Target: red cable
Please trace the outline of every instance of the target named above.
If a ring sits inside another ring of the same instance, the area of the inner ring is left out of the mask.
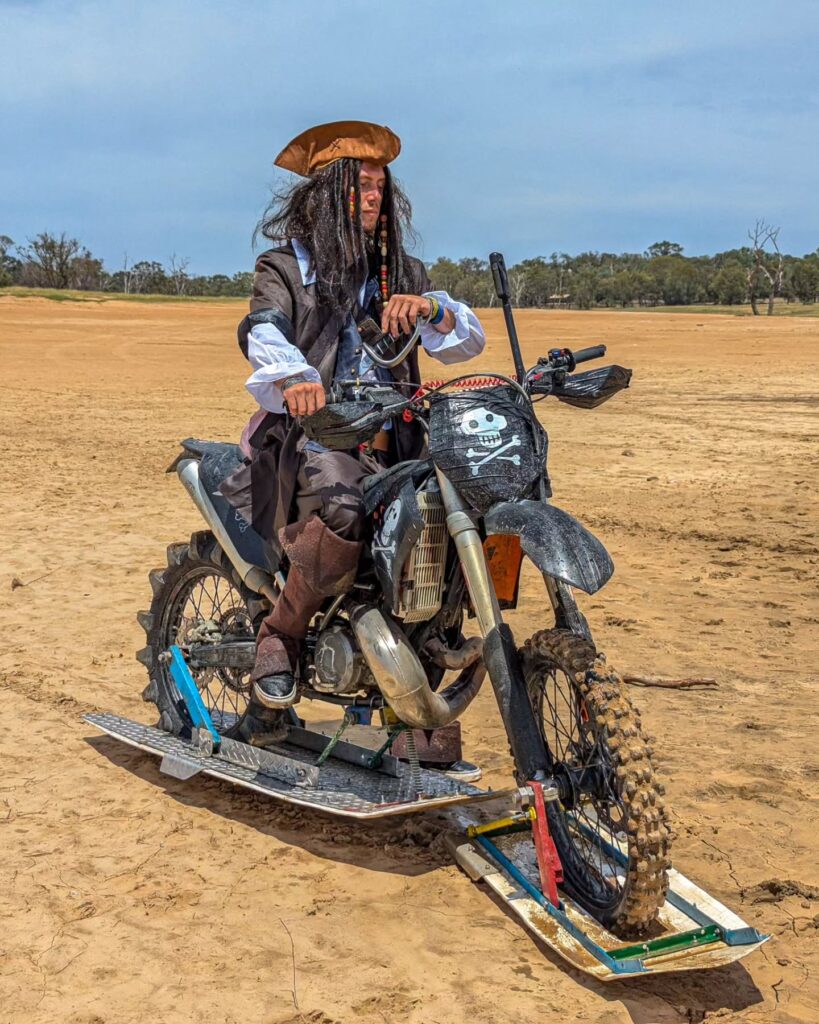
[[[472,390],[508,384],[507,382],[497,377],[474,377],[458,382],[459,390]],[[410,401],[414,403],[421,400],[426,394],[443,386],[446,382],[439,379],[423,383],[412,396]],[[406,408],[403,413],[404,422],[411,422],[414,416],[412,408]]]

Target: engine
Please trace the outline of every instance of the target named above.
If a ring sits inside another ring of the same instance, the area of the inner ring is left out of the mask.
[[[317,691],[338,694],[350,694],[375,684],[364,658],[359,649],[351,629],[345,624],[338,623],[321,632],[317,638],[314,656],[316,678],[313,685]]]

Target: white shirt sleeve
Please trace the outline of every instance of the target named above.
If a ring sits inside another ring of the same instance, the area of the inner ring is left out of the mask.
[[[285,407],[282,392],[277,382],[300,372],[310,381],[321,382],[319,372],[307,363],[302,352],[288,341],[275,325],[268,323],[254,325],[248,336],[248,358],[254,370],[253,374],[246,380],[246,388],[262,408],[271,413],[284,413]]]
[[[421,342],[424,348],[432,357],[445,364],[454,363],[475,357],[483,351],[485,344],[485,335],[479,320],[467,305],[452,299],[446,291],[432,291],[424,294],[435,298],[446,309],[451,311],[455,318],[455,325],[452,331],[446,334],[439,333],[434,326],[428,324],[421,327]]]

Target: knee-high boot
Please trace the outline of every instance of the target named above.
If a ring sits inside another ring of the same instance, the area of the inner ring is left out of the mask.
[[[306,634],[311,620],[327,597],[344,592],[353,583],[362,546],[362,542],[346,540],[332,531],[314,515],[304,522],[292,524],[279,532],[282,546],[290,562],[286,583],[273,609],[263,622],[257,638],[256,660],[252,676],[254,683],[254,698],[267,707],[284,707],[295,700],[295,690],[292,677],[297,663],[300,645]],[[280,677],[266,696],[266,681]]]

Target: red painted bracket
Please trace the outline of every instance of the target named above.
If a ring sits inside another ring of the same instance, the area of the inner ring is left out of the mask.
[[[535,814],[532,823],[532,829],[543,894],[545,895],[553,906],[560,907],[557,885],[563,881],[563,870],[555,844],[549,830],[542,787],[540,783],[532,781],[527,784],[533,792]]]

